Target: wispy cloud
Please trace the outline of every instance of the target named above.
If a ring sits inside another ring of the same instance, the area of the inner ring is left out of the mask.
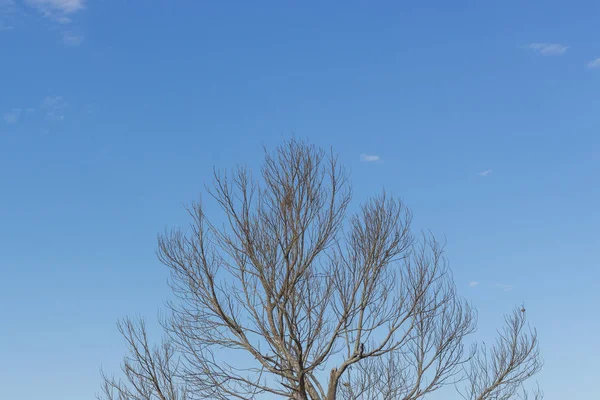
[[[469,281],[469,286],[471,287],[475,287],[479,285],[479,282],[477,281],[471,281],[470,283]]]
[[[381,160],[380,156],[376,155],[361,154],[360,157],[361,161],[366,162],[376,162],[381,161]]]
[[[14,124],[18,123],[21,113],[21,109],[14,109],[10,111],[5,113],[4,113],[3,117],[4,121],[8,124]]]
[[[28,114],[32,114],[35,110],[34,108],[14,108],[8,111],[3,114],[3,119],[6,124],[14,125],[20,122],[24,115]]]
[[[84,36],[81,34],[69,31],[65,31],[67,32],[63,32],[62,41],[65,45],[72,47],[76,47],[80,45],[84,40]]]
[[[504,291],[511,291],[513,288],[513,286],[509,284],[500,283],[496,283],[495,286],[496,287]]]
[[[488,169],[484,170],[478,173],[479,176],[484,177],[488,176],[492,171],[491,169]]]
[[[80,12],[86,8],[87,0],[22,0],[18,1],[12,0],[0,0],[0,31],[10,30],[16,28],[28,26],[32,22],[30,17],[32,13],[41,15],[49,22],[44,25],[52,31],[57,33],[60,41],[64,45],[68,47],[78,47],[84,42],[84,36],[75,19]]]
[[[41,108],[44,111],[46,119],[56,121],[60,121],[64,120],[65,116],[65,112],[69,104],[64,100],[62,96],[47,96],[42,103]]]
[[[72,15],[85,8],[85,0],[25,0],[29,5],[33,7],[39,12],[45,16],[60,23],[66,24],[71,22]]]
[[[12,21],[15,10],[15,4],[14,0],[0,0],[0,31],[5,31],[13,29]]]
[[[86,0],[23,0],[23,3],[45,18],[50,22],[49,28],[59,34],[61,43],[68,47],[78,47],[84,40],[84,36],[77,27],[74,20],[76,15],[86,7]]]
[[[560,44],[552,43],[532,43],[526,46],[526,47],[542,55],[549,56],[563,55],[570,47]]]
[[[597,58],[591,61],[587,64],[588,68],[593,69],[600,68],[600,58]]]

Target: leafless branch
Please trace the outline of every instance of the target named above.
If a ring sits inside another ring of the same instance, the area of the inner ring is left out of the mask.
[[[124,362],[125,382],[105,378],[105,400],[145,399],[176,400],[209,399],[255,399],[266,393],[284,398],[312,400],[357,399],[392,399],[415,400],[466,377],[472,383],[466,398],[476,400],[515,398],[524,381],[539,370],[536,334],[523,334],[524,314],[514,314],[490,355],[466,350],[466,338],[476,329],[476,311],[458,295],[443,254],[443,246],[430,234],[415,236],[411,231],[411,214],[401,201],[383,192],[363,204],[354,215],[348,212],[351,192],[347,177],[334,155],[301,141],[290,140],[271,153],[267,151],[260,176],[256,178],[243,166],[229,173],[215,171],[213,185],[207,190],[224,215],[220,223],[208,219],[202,202],[189,206],[190,228],[167,232],[159,238],[158,257],[171,271],[171,286],[177,299],[169,304],[170,318],[164,324],[169,340],[158,349],[150,350],[143,322],[127,321],[119,326],[129,345],[131,355]]]

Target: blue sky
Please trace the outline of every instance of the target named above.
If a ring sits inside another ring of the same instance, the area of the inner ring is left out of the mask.
[[[5,398],[60,400],[91,399],[100,387],[99,367],[116,372],[125,349],[114,322],[125,315],[142,315],[154,320],[168,294],[167,272],[154,257],[157,232],[186,222],[182,204],[198,198],[214,167],[229,167],[237,163],[259,166],[263,144],[271,147],[294,134],[323,146],[333,146],[351,173],[356,202],[384,188],[403,198],[415,213],[415,227],[446,236],[448,257],[460,291],[479,308],[479,339],[491,339],[505,312],[524,301],[532,324],[538,328],[546,366],[538,378],[548,400],[595,398],[599,344],[600,267],[596,252],[600,247],[600,96],[600,3],[596,1],[408,2],[215,2],[181,1],[126,2],[102,0],[0,0],[0,269],[0,387]]]

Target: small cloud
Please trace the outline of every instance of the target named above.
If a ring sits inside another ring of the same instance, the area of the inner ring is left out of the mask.
[[[13,29],[13,26],[18,26],[23,24],[22,18],[30,14],[29,10],[25,10],[23,5],[46,18],[49,23],[45,24],[52,31],[57,32],[62,43],[67,46],[74,47],[81,45],[84,40],[84,36],[80,33],[72,29],[72,23],[75,16],[81,11],[85,9],[87,0],[23,0],[19,2],[12,0],[0,0],[0,31]]]
[[[42,103],[41,108],[45,113],[45,118],[51,120],[56,121],[60,121],[64,120],[64,114],[69,104],[64,100],[62,96],[47,96]]]
[[[567,51],[569,47],[561,44],[543,43],[532,43],[525,47],[543,55],[548,56],[559,55],[563,55]]]
[[[596,58],[596,59],[591,61],[587,64],[588,68],[593,69],[600,68],[600,58]]]
[[[477,281],[471,281],[470,283],[469,281],[469,286],[471,287],[475,287],[479,285],[479,282]]]
[[[497,283],[496,282],[495,286],[500,289],[504,291],[511,291],[513,288],[513,286],[509,284]]]
[[[71,22],[71,15],[85,8],[85,0],[26,0],[27,3],[46,17],[63,24],[67,24]]]
[[[376,162],[381,161],[381,160],[380,156],[376,155],[372,155],[362,154],[360,156],[361,161],[366,162]]]
[[[32,114],[36,109],[29,107],[27,108],[15,108],[3,114],[3,118],[5,123],[13,125],[19,123],[22,117],[27,116],[26,114]]]
[[[478,173],[479,176],[484,177],[488,176],[492,171],[491,169],[488,169],[484,170]]]
[[[15,2],[12,0],[0,0],[0,31],[7,31],[13,29],[12,22],[15,11]]]
[[[80,45],[84,41],[84,37],[83,35],[72,32],[67,31],[63,33],[62,42],[67,46],[72,47],[76,47]]]
[[[8,124],[17,124],[19,120],[21,113],[21,109],[14,109],[9,112],[5,113],[3,116],[4,121]]]

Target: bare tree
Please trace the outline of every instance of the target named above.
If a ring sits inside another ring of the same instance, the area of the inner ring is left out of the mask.
[[[126,321],[120,326],[131,351],[124,364],[125,381],[104,376],[104,394],[99,398],[108,400],[151,399],[165,400],[282,398],[312,400],[357,399],[418,399],[443,387],[465,380],[470,384],[463,395],[470,400],[515,399],[525,380],[540,369],[536,333],[524,333],[525,313],[517,312],[507,319],[507,327],[488,357],[486,350],[465,349],[467,337],[475,330],[475,311],[457,292],[443,255],[443,246],[431,235],[414,236],[410,231],[411,214],[402,202],[384,193],[366,202],[351,216],[348,211],[351,193],[347,179],[335,156],[303,142],[291,139],[272,153],[266,152],[260,176],[254,179],[246,168],[239,167],[230,174],[215,172],[210,194],[224,213],[224,223],[209,222],[201,202],[188,208],[191,219],[190,230],[174,230],[159,237],[158,258],[171,269],[171,285],[177,300],[169,304],[170,316],[163,324],[168,337],[160,348],[150,349],[143,322]]]
[[[123,362],[122,369],[127,383],[102,374],[104,382],[102,388],[103,395],[98,397],[110,400],[188,400],[185,385],[179,384],[178,363],[174,361],[175,352],[171,343],[164,341],[160,347],[153,347],[149,344],[144,320],[133,321],[129,318],[118,324],[119,330],[126,340],[130,354]]]
[[[514,310],[512,315],[506,317],[506,325],[503,331],[499,333],[498,340],[489,352],[485,347],[471,359],[466,375],[469,384],[461,394],[465,400],[482,400],[491,399],[506,400],[514,398],[527,399],[529,394],[523,390],[522,383],[541,369],[541,361],[539,355],[537,335],[535,330],[525,331],[525,307]],[[542,394],[538,389],[533,392],[534,399],[542,399]]]

